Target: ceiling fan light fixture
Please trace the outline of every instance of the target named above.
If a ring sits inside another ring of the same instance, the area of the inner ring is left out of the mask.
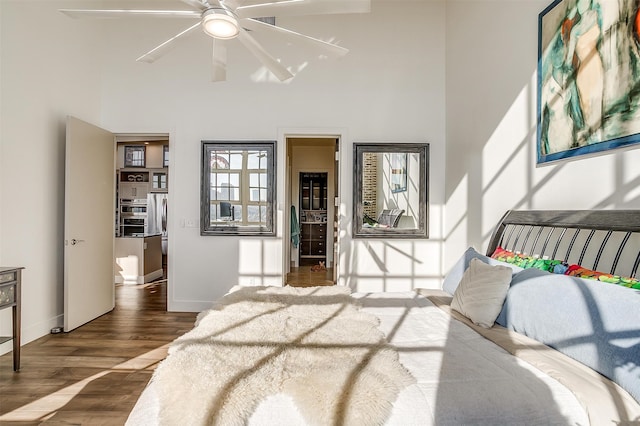
[[[202,26],[205,33],[212,37],[223,40],[235,38],[239,33],[239,26],[238,21],[232,12],[222,8],[212,8],[205,11],[202,16]]]

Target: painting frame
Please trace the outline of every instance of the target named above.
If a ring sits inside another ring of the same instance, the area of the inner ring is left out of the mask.
[[[600,0],[555,0],[538,15],[537,116],[537,137],[536,150],[538,166],[554,163],[560,161],[605,154],[614,149],[637,148],[640,143],[640,33],[637,22],[640,17],[639,8],[634,0],[621,0],[617,3]]]

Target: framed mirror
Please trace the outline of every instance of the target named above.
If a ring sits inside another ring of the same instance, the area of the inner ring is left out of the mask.
[[[353,238],[428,238],[428,177],[429,143],[354,143],[355,174],[354,181]]]
[[[237,142],[215,141],[202,141],[201,211],[201,235],[250,235],[275,236],[275,141],[247,141]]]

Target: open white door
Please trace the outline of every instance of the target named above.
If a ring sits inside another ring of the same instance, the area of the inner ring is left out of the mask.
[[[335,144],[335,150],[334,154],[335,158],[334,171],[334,200],[330,200],[334,203],[334,209],[333,226],[331,227],[333,234],[333,280],[334,284],[338,284],[339,270],[339,240],[340,202],[339,204],[340,196],[340,139],[336,137]]]
[[[114,262],[115,180],[115,141],[112,133],[73,117],[67,117],[66,133],[65,196],[64,269],[64,331],[70,331],[112,310],[115,305]]]

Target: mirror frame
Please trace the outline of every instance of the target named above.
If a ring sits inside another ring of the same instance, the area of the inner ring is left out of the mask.
[[[218,236],[223,235],[276,237],[276,200],[275,196],[276,190],[276,158],[277,152],[276,141],[226,141],[202,140],[201,171],[200,181],[201,185],[200,196],[200,236]],[[267,152],[267,223],[263,226],[214,226],[210,224],[210,167],[208,154],[210,150],[226,150],[263,150]]]
[[[422,239],[428,238],[428,184],[429,162],[429,143],[354,143],[353,152],[355,165],[353,197],[353,211],[352,228],[353,238],[370,238],[385,239],[389,238]],[[364,203],[362,198],[363,178],[363,166],[364,153],[397,153],[418,154],[420,167],[419,174],[419,187],[418,191],[419,197],[418,227],[409,229],[393,228],[363,227],[364,209]]]

